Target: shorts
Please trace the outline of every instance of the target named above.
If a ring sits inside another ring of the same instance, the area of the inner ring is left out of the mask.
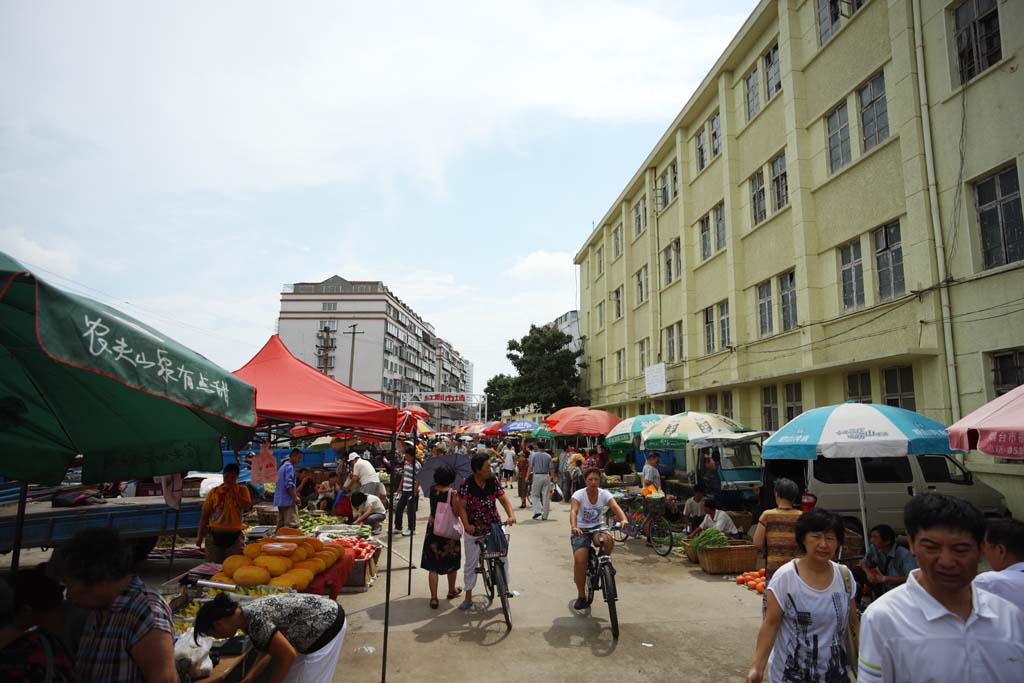
[[[578,550],[587,548],[589,546],[593,546],[593,538],[596,530],[589,531],[583,528],[583,533],[579,535],[571,534],[571,541],[572,549],[574,554]]]
[[[505,478],[511,478],[516,474],[516,470],[512,469],[503,469],[502,472]]]

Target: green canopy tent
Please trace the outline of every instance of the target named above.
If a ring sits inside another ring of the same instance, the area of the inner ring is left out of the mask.
[[[220,470],[222,463],[219,441],[223,435],[237,448],[249,441],[256,425],[254,388],[237,377],[151,327],[111,307],[49,285],[7,255],[0,252],[0,449],[5,455],[0,466],[0,475],[23,482],[15,541],[15,559],[19,549],[27,483],[59,484],[74,457],[83,455],[82,483],[95,483],[172,473],[189,469]]]

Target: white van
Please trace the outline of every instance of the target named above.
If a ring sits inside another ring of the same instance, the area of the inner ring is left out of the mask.
[[[898,531],[904,530],[903,510],[907,501],[914,495],[933,491],[958,497],[972,502],[988,517],[1006,516],[1008,511],[1004,497],[995,489],[977,480],[953,458],[947,455],[929,455],[875,458],[825,458],[819,455],[814,461],[786,460],[765,460],[765,485],[762,491],[762,507],[774,507],[773,484],[775,478],[784,477],[794,480],[803,493],[800,505],[805,510],[814,507],[825,508],[841,516],[847,527],[861,533],[860,508],[858,490],[858,476],[863,482],[868,529],[880,524],[888,524]]]

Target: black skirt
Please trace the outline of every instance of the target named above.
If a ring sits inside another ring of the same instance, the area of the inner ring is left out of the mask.
[[[441,574],[446,574],[461,568],[461,540],[446,538],[433,533],[433,526],[428,524],[424,541],[420,565],[423,569]]]

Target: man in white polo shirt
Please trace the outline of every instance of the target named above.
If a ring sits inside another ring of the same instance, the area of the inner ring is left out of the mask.
[[[974,585],[981,589],[998,595],[1012,602],[1024,611],[1024,522],[1008,519],[999,519],[988,522],[983,552],[987,560],[994,570],[980,574],[974,579]]]
[[[973,586],[985,533],[985,517],[972,503],[950,496],[932,493],[913,497],[905,506],[904,520],[911,548],[920,568],[911,572],[905,584],[891,590],[870,605],[861,621],[858,683],[917,683],[955,681],[959,683],[1018,683],[1024,680],[1024,612],[1007,600]]]

